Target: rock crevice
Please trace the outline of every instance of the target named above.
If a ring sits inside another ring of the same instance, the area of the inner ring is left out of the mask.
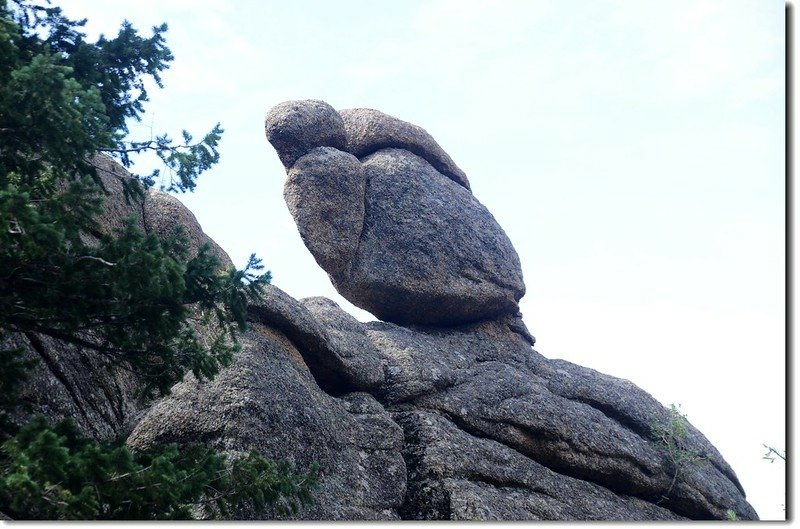
[[[756,518],[735,481],[709,464],[675,473],[667,455],[656,442],[586,403],[552,393],[541,375],[554,372],[560,361],[546,360],[501,321],[488,321],[458,329],[411,329],[388,323],[363,324],[339,318],[346,314],[332,301],[314,297],[304,302],[319,326],[346,343],[353,334],[364,340],[357,350],[382,367],[383,379],[369,390],[333,395],[323,390],[312,372],[313,358],[300,342],[268,330],[263,321],[254,325],[260,343],[244,342],[260,360],[237,360],[220,381],[201,385],[186,381],[193,389],[176,388],[175,395],[159,403],[160,414],[151,413],[137,426],[132,439],[144,439],[158,431],[162,441],[180,439],[182,409],[213,408],[231,392],[271,409],[276,393],[286,392],[266,380],[273,376],[282,380],[293,370],[272,368],[275,343],[280,343],[295,372],[304,374],[304,394],[292,389],[291,404],[286,401],[270,424],[291,441],[279,447],[270,443],[270,453],[308,462],[335,444],[338,455],[321,459],[323,475],[343,487],[339,473],[361,472],[365,484],[377,480],[397,492],[385,503],[353,503],[342,496],[336,500],[361,511],[346,510],[349,516],[367,520],[385,515],[413,519],[594,519],[617,520],[676,519],[721,519],[730,508],[741,517]],[[266,440],[242,435],[240,425],[218,434],[223,446],[264,449]],[[225,377],[243,372],[240,362],[248,363],[247,372],[267,371],[264,382],[241,384],[232,390]],[[630,383],[625,384],[625,405],[649,409],[653,398]],[[208,423],[259,424],[264,421],[248,411],[236,420],[221,412],[204,415]],[[572,365],[574,375],[580,374],[586,384],[602,389],[606,375]],[[325,507],[302,517],[340,519],[344,511],[334,509],[323,494]],[[687,439],[687,448],[700,452],[707,442],[700,433]],[[325,435],[309,435],[306,429],[319,430],[319,413],[327,414]],[[666,421],[669,411],[661,406],[652,409],[651,421]],[[187,406],[180,395],[191,395],[207,403]],[[360,418],[354,426],[350,418],[354,413]],[[364,464],[373,457],[382,464]],[[394,469],[389,477],[384,464]],[[611,416],[624,413],[612,408]],[[345,469],[347,462],[361,462]],[[333,347],[323,353],[333,355]]]

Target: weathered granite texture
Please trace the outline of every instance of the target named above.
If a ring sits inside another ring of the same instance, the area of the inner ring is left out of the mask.
[[[136,450],[164,442],[202,442],[233,454],[255,449],[273,458],[292,460],[301,469],[317,461],[322,479],[314,505],[299,512],[297,519],[338,520],[649,520],[724,519],[729,508],[741,519],[758,519],[732,469],[701,433],[689,424],[680,448],[698,457],[699,465],[677,465],[652,428],[669,423],[670,411],[633,383],[560,360],[548,359],[532,348],[534,340],[520,317],[509,309],[477,321],[431,325],[380,322],[360,323],[327,298],[297,300],[271,285],[260,303],[250,306],[240,354],[212,381],[200,383],[189,376],[162,399],[146,403],[134,399],[140,382],[123,371],[105,371],[87,351],[36,335],[9,337],[41,363],[25,390],[25,398],[53,420],[71,416],[83,432],[98,439],[127,438],[128,445]],[[207,240],[193,216],[178,201],[156,194],[145,201],[143,228],[183,223],[195,245]],[[367,156],[358,166],[366,173],[372,172],[370,159],[387,157],[380,174],[387,175],[390,164],[418,166],[427,163],[419,155],[392,147]],[[432,200],[443,188],[462,199],[461,208],[481,209],[464,186],[430,173],[436,185],[417,194],[419,200]],[[114,225],[129,205],[112,198],[102,230]],[[326,146],[315,146],[310,150],[355,168],[348,154]],[[247,519],[275,519],[275,512],[243,509],[233,517]],[[368,237],[380,245],[380,229],[367,224]],[[387,207],[373,196],[365,209]],[[323,171],[305,172],[310,179],[326,177]],[[338,249],[327,254],[335,264]],[[436,170],[426,166],[419,174]]]
[[[519,259],[513,246],[490,212],[471,194],[467,177],[424,129],[371,109],[335,110],[319,100],[284,102],[271,110],[266,119],[266,133],[286,167],[288,176],[283,193],[305,244],[345,298],[388,322],[443,325],[459,324],[518,312],[518,302],[525,290]]]
[[[723,519],[730,508],[742,519],[756,518],[734,473],[704,436],[690,425],[684,448],[704,458],[698,466],[676,467],[652,431],[653,425],[669,421],[669,411],[635,384],[560,360],[549,360],[532,349],[519,321],[495,320],[449,328],[405,327],[383,322],[358,323],[328,299],[314,297],[297,303],[281,293],[294,308],[276,314],[254,309],[242,354],[215,381],[203,384],[190,380],[180,384],[138,423],[128,442],[138,448],[157,442],[203,440],[219,448],[234,451],[256,449],[278,458],[288,458],[302,465],[318,460],[324,480],[316,506],[298,515],[304,519],[619,520]],[[374,379],[371,367],[360,378],[353,365],[380,366],[383,376]],[[271,513],[239,513],[242,518],[261,518]]]

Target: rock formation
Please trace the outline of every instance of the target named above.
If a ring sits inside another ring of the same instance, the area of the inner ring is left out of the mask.
[[[22,348],[26,359],[38,360],[39,367],[24,388],[22,400],[31,403],[31,412],[42,413],[53,422],[70,416],[85,434],[98,439],[111,439],[128,433],[146,405],[134,397],[141,385],[125,370],[110,371],[98,366],[104,364],[102,356],[95,352],[46,336],[33,333],[8,335],[12,348]],[[123,227],[126,218],[135,217],[139,219],[138,226],[147,233],[162,236],[171,235],[178,224],[185,228],[190,253],[195,254],[203,244],[208,243],[225,268],[233,266],[229,256],[203,232],[194,215],[174,197],[156,190],[148,190],[140,204],[125,199],[122,182],[131,177],[127,170],[108,157],[98,156],[93,161],[103,185],[109,193],[105,198],[104,210],[92,232],[83,234],[88,242],[103,234],[107,235]],[[20,409],[17,419],[24,422],[30,412]]]
[[[347,299],[383,320],[403,324],[452,325],[517,313],[517,303],[525,291],[519,259],[509,239],[487,209],[471,194],[467,177],[428,133],[419,127],[370,109],[355,109],[338,112],[320,100],[281,103],[268,113],[265,130],[288,172],[284,196],[305,243],[321,267],[327,271],[337,290]]]
[[[242,337],[242,352],[213,381],[201,383],[189,378],[173,387],[172,394],[146,406],[127,397],[137,381],[102,372],[80,358],[85,354],[54,343],[32,344],[31,355],[51,356],[28,387],[28,395],[50,409],[52,418],[73,414],[86,434],[105,439],[130,432],[128,445],[142,449],[155,443],[199,441],[233,453],[255,449],[270,457],[291,459],[300,467],[319,462],[322,480],[313,505],[300,512],[297,518],[329,520],[401,519],[510,520],[651,520],[724,519],[729,509],[742,519],[757,519],[735,474],[708,440],[691,425],[679,448],[702,459],[696,466],[679,464],[652,431],[670,422],[670,411],[632,383],[538,353],[516,307],[524,291],[518,257],[501,228],[470,192],[466,176],[428,134],[420,128],[372,110],[335,111],[322,101],[285,103],[272,110],[267,118],[267,133],[287,168],[286,198],[306,245],[343,295],[385,320],[362,324],[325,297],[296,300],[274,286],[267,287],[263,301],[249,307],[249,329]],[[189,212],[174,200],[155,193],[146,202],[145,226],[180,218],[194,241],[207,239]],[[274,513],[243,510],[234,516],[247,519],[274,518]]]
[[[704,436],[690,426],[684,448],[705,458],[699,466],[675,467],[664,447],[651,435],[653,425],[669,422],[669,411],[636,385],[560,360],[549,360],[534,351],[511,317],[452,327],[405,327],[386,322],[359,323],[328,299],[312,298],[296,301],[272,286],[262,307],[253,307],[242,353],[214,382],[201,384],[191,380],[177,385],[172,395],[156,403],[135,428],[128,441],[133,447],[201,439],[220,449],[235,451],[257,450],[277,458],[290,458],[301,466],[318,461],[323,479],[314,506],[300,513],[302,519],[635,520],[722,519],[730,508],[741,518],[756,518],[734,473]],[[246,512],[239,517],[260,518],[271,514]],[[376,365],[383,367],[378,378],[368,366]]]

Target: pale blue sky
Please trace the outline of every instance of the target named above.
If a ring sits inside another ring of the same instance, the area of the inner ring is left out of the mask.
[[[263,116],[270,107],[286,99],[322,98],[337,108],[373,107],[426,128],[469,176],[475,196],[491,210],[520,253],[528,292],[520,305],[542,355],[567,359],[634,382],[666,404],[677,402],[731,463],[762,518],[783,518],[783,466],[762,461],[762,443],[785,446],[784,309],[784,3],[776,0],[468,1],[464,0],[388,1],[139,0],[135,3],[104,0],[60,1],[70,15],[90,17],[89,31],[113,33],[124,17],[142,30],[166,20],[171,27],[167,38],[176,58],[162,91],[153,94],[145,124],[177,136],[182,127],[201,134],[219,120],[225,128],[220,165],[200,180],[197,192],[183,198],[206,230],[240,265],[255,250],[274,274],[274,284],[296,297],[330,296],[362,319],[370,319],[339,297],[303,245],[282,199],[283,168],[263,134]],[[133,134],[150,135],[144,126],[133,128]]]

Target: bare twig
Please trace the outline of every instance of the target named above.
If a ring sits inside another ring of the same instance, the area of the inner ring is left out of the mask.
[[[110,267],[116,266],[116,263],[112,263],[103,259],[99,257],[93,256],[81,256],[76,259],[76,261],[87,260],[91,260],[99,262],[107,266],[112,266]]]

